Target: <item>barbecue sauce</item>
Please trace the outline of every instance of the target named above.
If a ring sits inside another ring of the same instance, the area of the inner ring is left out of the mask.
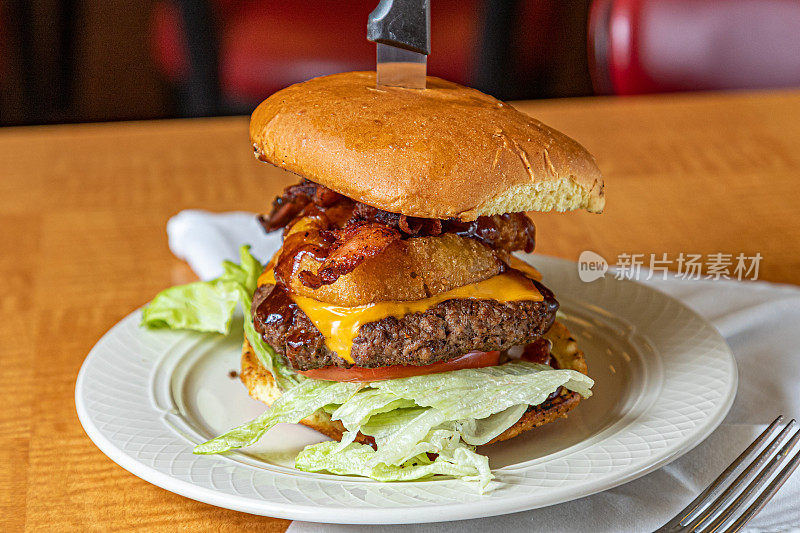
[[[541,338],[526,345],[521,356],[521,359],[528,362],[548,365],[556,370],[560,368],[556,359],[552,357],[551,350],[552,344],[548,339]],[[551,401],[560,396],[563,391],[563,387],[560,387],[548,396],[545,402]]]
[[[291,328],[295,321],[295,314],[298,308],[291,297],[286,287],[281,284],[259,287],[259,290],[270,290],[266,296],[256,294],[254,301],[253,311],[254,325],[256,330],[262,337],[265,342],[270,343],[265,334],[267,325],[274,331],[284,331]],[[286,356],[290,363],[294,366],[296,362],[292,357],[294,352],[310,340],[311,334],[303,329],[298,329],[285,338]]]
[[[540,338],[526,345],[520,358],[526,362],[548,365],[555,369],[559,368],[558,362],[552,357],[551,350],[551,342],[545,338]]]

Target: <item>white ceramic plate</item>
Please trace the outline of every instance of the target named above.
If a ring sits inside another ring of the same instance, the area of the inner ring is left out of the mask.
[[[544,273],[544,281],[560,300],[564,321],[586,354],[590,374],[595,380],[594,394],[566,418],[505,442],[478,449],[488,455],[500,485],[493,492],[480,496],[472,486],[452,479],[383,484],[362,478],[306,473],[291,468],[295,454],[306,445],[325,438],[300,425],[280,425],[270,430],[258,445],[223,456],[196,456],[191,453],[193,446],[258,415],[265,406],[249,398],[244,387],[231,372],[239,369],[241,335],[221,336],[140,329],[140,312],[129,315],[106,334],[91,351],[83,365],[76,384],[76,409],[87,434],[106,455],[131,473],[175,493],[218,506],[261,515],[320,522],[384,524],[443,521],[497,515],[551,505],[602,491],[642,476],[687,452],[715,429],[730,408],[737,386],[736,366],[730,350],[715,329],[681,303],[642,284],[610,278],[587,283],[580,282],[574,262],[533,255],[529,260]]]

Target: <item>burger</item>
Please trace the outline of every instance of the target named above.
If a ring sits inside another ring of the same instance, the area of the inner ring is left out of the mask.
[[[241,266],[232,265],[210,286],[225,298],[234,293],[246,309],[241,378],[250,395],[271,407],[261,417],[196,447],[195,453],[220,453],[254,443],[277,422],[300,422],[333,439],[307,447],[297,457],[296,466],[302,470],[366,476],[387,482],[447,475],[487,484],[493,475],[478,446],[508,439],[565,416],[592,392],[584,355],[558,316],[559,303],[537,270],[513,254],[534,251],[535,227],[524,212],[584,209],[598,214],[604,207],[603,179],[592,156],[574,140],[484,93],[430,76],[425,90],[377,86],[374,72],[352,72],[318,78],[280,90],[257,107],[250,121],[250,140],[258,159],[297,174],[301,181],[288,187],[258,219],[266,232],[282,232],[282,246],[263,268],[244,248]],[[148,308],[151,327],[163,315],[158,297]]]

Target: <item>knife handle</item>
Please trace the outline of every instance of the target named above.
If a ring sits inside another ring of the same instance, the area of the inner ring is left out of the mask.
[[[367,39],[374,42],[386,44],[426,55],[430,54],[430,0],[381,0],[378,5],[369,15],[367,27]]]

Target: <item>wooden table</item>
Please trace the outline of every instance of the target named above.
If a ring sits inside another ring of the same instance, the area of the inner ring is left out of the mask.
[[[248,143],[246,118],[48,127],[0,130],[0,332],[2,400],[0,427],[0,530],[34,529],[65,530],[144,528],[149,531],[256,528],[263,531],[286,529],[288,521],[251,516],[188,500],[146,483],[115,465],[94,447],[78,424],[73,401],[74,383],[82,360],[103,332],[164,287],[193,279],[190,270],[168,252],[165,230],[167,218],[185,208],[264,211],[276,193],[296,178],[255,161]],[[762,253],[761,279],[793,283],[800,272],[800,224],[796,209],[800,193],[800,92],[754,94],[661,96],[618,99],[609,98],[523,103],[519,107],[579,140],[595,154],[606,177],[608,201],[605,215],[581,213],[536,215],[540,251],[574,260],[583,249],[595,250],[613,262],[619,253]]]

